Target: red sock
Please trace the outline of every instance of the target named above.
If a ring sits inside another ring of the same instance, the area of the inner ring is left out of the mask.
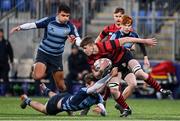
[[[149,75],[147,80],[144,81],[149,84],[151,86],[157,91],[160,91],[161,87],[157,82],[156,80],[151,77],[151,75]]]
[[[109,87],[106,87],[104,94],[104,97],[103,98],[105,102],[108,98],[109,96],[110,98],[110,91]]]
[[[125,109],[129,108],[128,104],[126,103],[122,95],[120,94],[119,98],[115,100],[120,106],[122,106],[123,109]]]

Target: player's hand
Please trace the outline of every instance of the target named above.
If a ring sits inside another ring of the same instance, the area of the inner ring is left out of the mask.
[[[148,38],[150,39],[145,39],[145,44],[149,46],[153,46],[157,45],[157,39],[153,38]]]
[[[21,27],[20,29],[20,26],[16,26],[18,27],[15,27],[10,30],[10,34],[13,34],[15,32],[20,31]]]
[[[73,35],[68,35],[68,41],[73,44],[75,41],[75,36]]]
[[[118,75],[118,68],[116,67],[114,67],[111,72],[111,76],[114,77]]]
[[[144,67],[146,68],[150,68],[150,64],[147,56],[145,56],[144,59]]]
[[[96,106],[92,111],[95,113],[100,114],[102,111],[102,109],[98,106]]]

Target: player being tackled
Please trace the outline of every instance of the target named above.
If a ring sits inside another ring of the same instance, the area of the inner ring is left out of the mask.
[[[77,94],[73,95],[67,93],[63,93],[57,94],[53,92],[49,89],[43,84],[41,84],[41,88],[42,92],[50,97],[50,98],[45,105],[39,102],[31,100],[28,96],[24,94],[24,95],[21,96],[21,105],[20,105],[22,109],[25,109],[27,106],[28,105],[34,109],[42,113],[49,115],[55,115],[60,112],[67,111],[76,111],[88,108],[96,104],[98,109],[99,110],[94,110],[103,116],[107,115],[106,110],[103,104],[103,100],[100,94],[98,93],[99,89],[104,88],[104,85],[111,79],[115,76],[116,76],[118,72],[117,68],[113,68],[111,72],[101,79],[99,80],[95,83],[86,83],[87,87],[81,88],[79,92]]]

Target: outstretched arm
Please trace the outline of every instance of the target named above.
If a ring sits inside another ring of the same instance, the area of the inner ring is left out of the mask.
[[[12,28],[10,32],[11,34],[17,31],[24,30],[26,30],[38,28],[46,28],[48,25],[50,21],[55,20],[55,17],[45,17],[41,19],[36,21],[36,22],[22,24],[22,25],[14,27],[15,28]]]
[[[11,34],[18,31],[22,30],[26,30],[38,28],[37,27],[35,23],[26,23],[15,27],[11,29],[10,34]]]
[[[125,45],[123,44],[131,42],[134,43],[143,43],[149,46],[155,46],[157,44],[157,40],[154,38],[143,39],[139,38],[129,37],[125,37],[118,39],[120,44],[121,45]]]

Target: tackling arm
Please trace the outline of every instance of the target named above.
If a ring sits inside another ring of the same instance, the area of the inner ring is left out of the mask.
[[[100,88],[104,86],[108,81],[112,79],[112,77],[113,77],[117,76],[118,72],[118,68],[116,67],[114,67],[111,72],[111,73],[106,75],[106,76],[99,80],[92,86],[87,89],[87,93],[89,94],[94,93]]]

